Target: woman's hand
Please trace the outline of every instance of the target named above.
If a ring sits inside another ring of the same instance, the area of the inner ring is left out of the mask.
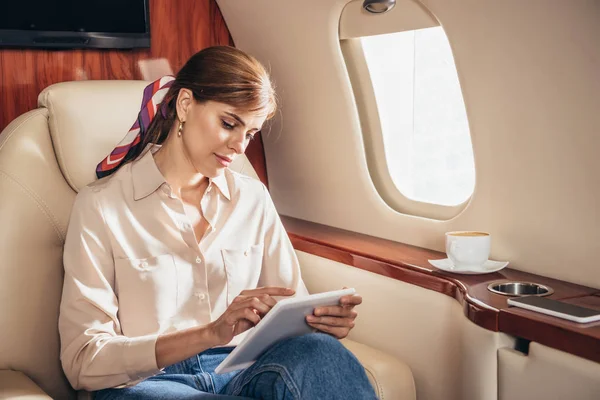
[[[227,344],[237,335],[255,326],[275,305],[277,301],[270,296],[291,296],[296,292],[292,289],[279,287],[263,287],[260,288],[242,291],[232,302],[227,309],[218,319],[207,326],[211,336],[215,343],[215,346]]]
[[[320,331],[331,335],[339,339],[345,338],[354,326],[358,314],[353,308],[362,303],[362,297],[356,294],[341,297],[339,306],[328,306],[315,308],[313,315],[308,315],[306,318],[308,325]]]

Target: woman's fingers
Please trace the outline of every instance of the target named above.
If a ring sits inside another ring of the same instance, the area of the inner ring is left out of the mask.
[[[249,308],[243,308],[241,309],[235,310],[230,313],[229,314],[226,319],[227,324],[231,326],[235,325],[239,321],[244,319],[250,321],[254,325],[258,324],[261,320],[260,316],[253,311]]]
[[[271,307],[275,306],[277,302],[274,298],[267,294],[255,294],[257,295],[247,296],[239,296],[243,298],[247,298],[249,297],[253,298],[256,298],[263,303]]]
[[[317,317],[313,315],[309,315],[305,318],[310,325],[317,324],[322,325],[326,325],[332,327],[342,327],[353,328],[355,323],[353,318],[331,317],[332,316],[321,317]]]
[[[243,307],[250,306],[254,307],[259,313],[262,316],[266,315],[270,309],[276,305],[277,301],[272,297],[273,295],[284,296],[288,296],[296,293],[292,290],[287,288],[271,287],[267,287],[263,288],[242,291],[232,302],[230,308],[235,309],[239,309]]]
[[[229,309],[233,311],[245,308],[252,308],[257,310],[261,314],[265,315],[271,308],[275,304],[271,305],[274,299],[260,299],[257,297],[247,297],[249,298],[242,299],[236,302],[232,302]]]
[[[325,306],[315,308],[314,315],[308,315],[306,318],[308,325],[320,331],[331,335],[339,339],[345,338],[355,325],[355,320],[358,314],[353,308],[362,303],[362,296],[355,294],[353,295],[343,296],[340,300],[339,306]]]
[[[349,306],[351,307],[359,305],[362,303],[362,296],[355,294],[354,295],[350,295],[344,296],[340,298],[340,304],[347,307]]]
[[[344,307],[340,306],[329,306],[325,307],[321,307],[315,308],[314,313],[315,316],[332,316],[352,318],[357,318],[358,313],[351,308]]]

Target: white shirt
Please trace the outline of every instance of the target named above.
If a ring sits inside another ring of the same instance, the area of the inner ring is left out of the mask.
[[[141,158],[124,166],[111,176],[95,182],[78,193],[72,210],[64,250],[65,277],[59,320],[62,366],[73,388],[92,390],[133,383],[158,373],[155,346],[158,334],[207,324],[217,319],[241,290],[265,286],[278,286],[294,288],[298,296],[307,295],[296,255],[267,190],[261,182],[229,170],[219,177],[211,179],[201,201],[201,209],[210,226],[199,245],[196,241],[192,226],[181,201],[172,196],[170,187],[156,166],[151,150],[146,152]],[[244,338],[242,333],[227,345],[236,345]]]

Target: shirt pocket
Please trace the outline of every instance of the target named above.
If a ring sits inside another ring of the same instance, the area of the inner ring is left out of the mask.
[[[124,327],[139,324],[143,326],[153,326],[172,317],[177,312],[177,305],[178,281],[176,265],[173,257],[170,253],[152,257],[140,259],[116,259],[115,264],[115,286],[119,304],[119,319]]]
[[[263,250],[264,244],[258,244],[245,249],[222,249],[221,251],[225,267],[227,282],[227,304],[229,305],[243,290],[256,288],[262,268]]]

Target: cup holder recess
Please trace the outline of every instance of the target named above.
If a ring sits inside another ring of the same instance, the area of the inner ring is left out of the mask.
[[[532,295],[537,296],[548,296],[555,292],[551,287],[531,282],[494,282],[488,285],[488,290],[494,293],[507,296],[528,296]]]

